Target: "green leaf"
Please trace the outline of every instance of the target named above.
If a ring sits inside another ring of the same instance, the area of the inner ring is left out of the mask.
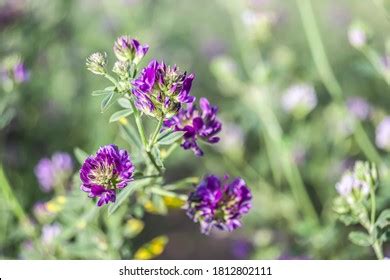
[[[103,99],[101,103],[101,112],[103,112],[108,109],[109,106],[112,105],[113,101],[113,98],[115,94],[116,93],[112,92],[108,94],[103,98]]]
[[[129,99],[125,98],[121,97],[123,98],[119,98],[118,101],[117,101],[120,106],[126,109],[130,109],[132,108],[131,103]]]
[[[382,211],[377,220],[375,224],[376,234],[376,235],[378,239],[384,241],[382,242],[386,242],[390,240],[390,209],[385,209],[387,210]]]
[[[150,183],[151,179],[142,179],[140,180],[131,182],[127,187],[120,191],[118,195],[115,203],[111,203],[108,208],[108,215],[112,215],[118,208],[121,205],[125,202],[132,193]]]
[[[133,110],[131,109],[123,109],[125,110],[121,110],[116,112],[110,117],[109,122],[112,123],[110,122],[115,122],[124,117],[126,117],[132,114],[133,112]]]
[[[131,145],[133,145],[137,147],[138,149],[142,149],[142,145],[137,132],[134,128],[134,127],[129,124],[122,124],[120,127],[120,133],[121,137]]]
[[[373,244],[373,241],[371,237],[367,234],[362,232],[354,231],[355,232],[351,232],[348,237],[351,242],[359,246],[367,247]]]
[[[161,145],[169,145],[175,142],[181,138],[182,138],[185,132],[183,131],[176,131],[165,135],[162,137],[158,139],[158,144]]]
[[[390,226],[390,209],[385,209],[387,210],[382,211],[377,220],[376,225],[380,227],[385,227]]]
[[[83,164],[85,160],[89,155],[84,151],[81,149],[77,147],[74,150],[74,154],[77,160],[80,164]]]
[[[108,87],[102,90],[96,90],[92,92],[92,96],[96,96],[107,95],[114,92],[115,88],[116,87]]]
[[[155,159],[157,165],[163,169],[165,169],[161,156],[161,154],[159,148],[156,146],[154,146],[151,151],[153,156]]]

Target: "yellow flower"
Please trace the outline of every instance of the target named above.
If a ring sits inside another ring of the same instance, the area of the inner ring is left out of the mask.
[[[163,235],[157,237],[153,239],[149,242],[140,247],[135,253],[134,255],[134,259],[141,260],[148,260],[156,257],[162,254],[168,242],[168,237]]]

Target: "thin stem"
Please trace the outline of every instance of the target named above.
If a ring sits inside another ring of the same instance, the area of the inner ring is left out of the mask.
[[[147,142],[146,138],[145,133],[140,115],[138,111],[132,101],[130,101],[131,107],[134,113],[133,113],[138,131],[144,148],[146,151],[147,147]]]
[[[159,133],[161,129],[163,122],[163,118],[162,116],[159,120],[154,132],[151,138],[148,146],[148,150],[150,150],[154,145],[157,139]]]
[[[157,163],[151,151],[145,151],[149,159],[160,175],[161,173],[162,175],[162,170],[160,166]]]
[[[179,146],[177,142],[173,143],[168,149],[162,156],[165,160],[166,159],[175,151],[178,146]]]
[[[373,186],[370,186],[370,190],[371,206],[371,218],[370,223],[371,221],[371,226],[373,227],[375,223],[376,211],[376,204],[375,191]]]
[[[178,198],[185,201],[186,199],[187,201],[187,196],[182,194],[177,194],[177,193],[165,190],[158,187],[153,187],[148,189],[148,191],[150,191],[152,193],[164,196],[173,197]]]
[[[303,25],[313,59],[323,83],[335,102],[343,106],[343,98],[342,89],[333,72],[326,54],[325,49],[320,34],[315,18],[314,12],[310,0],[296,0],[297,2]],[[354,132],[356,140],[360,148],[370,161],[377,163],[381,163],[381,158],[358,120],[357,121],[356,128]]]
[[[383,256],[382,248],[379,242],[377,241],[376,240],[372,246],[374,250],[375,254],[377,258],[377,259],[381,260],[384,259],[384,254]]]
[[[107,73],[103,75],[105,76],[104,77],[111,81],[116,87],[118,84],[117,80],[109,74]]]

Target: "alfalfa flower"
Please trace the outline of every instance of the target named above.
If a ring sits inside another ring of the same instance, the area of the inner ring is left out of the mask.
[[[174,116],[180,109],[183,103],[192,103],[195,99],[190,93],[194,76],[193,74],[187,75],[186,72],[182,73],[179,70],[178,66],[168,66],[164,63],[153,60],[142,71],[140,75],[133,83],[133,88],[132,92],[135,97],[135,105],[146,114],[159,118],[168,118]]]
[[[221,139],[216,135],[222,130],[222,124],[217,117],[218,107],[211,105],[206,98],[201,98],[199,103],[201,108],[199,110],[194,103],[189,104],[186,108],[181,109],[177,115],[168,120],[164,121],[164,126],[168,128],[172,127],[176,131],[185,131],[181,145],[185,149],[190,149],[194,151],[195,155],[202,156],[203,152],[198,143],[198,139],[208,143],[217,143]]]
[[[119,60],[123,61],[127,61],[131,63],[138,64],[148,51],[149,47],[148,45],[141,45],[137,40],[132,38],[129,36],[124,35],[122,36],[121,36],[115,41],[113,49],[115,54]]]
[[[300,84],[295,84],[289,87],[284,93],[281,99],[281,103],[282,107],[286,112],[290,113],[296,117],[296,118],[300,118],[304,117],[309,113],[316,107],[317,103],[317,98],[314,87],[312,85],[303,83],[298,83]]]
[[[104,53],[98,52],[96,52],[92,54],[86,59],[86,65],[87,69],[93,73],[98,75],[102,75],[106,74],[106,70],[105,67],[107,63],[107,55],[104,51]]]
[[[80,176],[82,183],[81,190],[88,193],[90,198],[98,197],[99,199],[96,205],[101,206],[110,202],[115,202],[116,198],[116,191],[125,188],[133,178],[134,166],[126,150],[119,149],[116,145],[111,144],[100,148],[95,155],[89,156],[82,165],[80,172]]]
[[[73,162],[71,157],[69,154],[62,152],[57,152],[53,154],[51,158],[44,158],[39,161],[34,170],[35,174],[37,178],[42,191],[48,192],[57,187],[66,187],[69,179],[72,174],[73,170]]]
[[[377,182],[377,172],[375,166],[371,165],[367,162],[356,162],[352,171],[346,171],[343,175],[341,179],[336,185],[336,189],[340,196],[347,202],[351,204],[361,201],[367,197],[370,192],[370,189],[375,187]]]
[[[229,182],[227,177],[220,179],[219,177],[212,175],[208,175],[203,180],[189,196],[185,208],[189,217],[195,222],[199,222],[201,227],[201,233],[208,234],[213,227],[226,231],[232,231],[241,226],[240,218],[250,210],[252,197],[251,192],[243,179],[239,177]]]
[[[348,40],[351,45],[352,46],[358,49],[359,49],[365,46],[367,42],[367,32],[366,27],[363,23],[359,22],[355,22],[349,27],[348,32]]]

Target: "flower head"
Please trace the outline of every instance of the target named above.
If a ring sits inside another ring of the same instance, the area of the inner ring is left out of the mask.
[[[351,97],[347,99],[347,107],[350,113],[351,112],[357,119],[362,120],[366,120],[369,116],[371,112],[371,108],[368,102],[364,99],[360,97]]]
[[[282,108],[287,112],[288,112],[299,118],[306,116],[309,113],[316,107],[317,103],[317,97],[314,89],[312,85],[306,84],[294,84],[287,89],[283,95],[281,101]]]
[[[73,171],[73,162],[71,157],[69,154],[62,152],[55,152],[51,158],[44,158],[40,160],[36,166],[34,171],[40,185],[41,189],[45,192],[49,192],[54,188],[64,186],[67,182],[71,175]]]
[[[81,168],[80,173],[80,177],[82,182],[81,189],[82,190],[88,193],[90,198],[99,197],[97,205],[101,206],[110,202],[115,202],[116,198],[116,190],[125,188],[132,179],[134,167],[126,150],[121,150],[115,145],[107,145],[99,149],[96,154],[87,158]]]
[[[160,118],[168,118],[174,116],[180,109],[183,103],[192,103],[195,99],[190,93],[194,76],[193,74],[187,75],[186,72],[182,73],[179,70],[176,66],[170,67],[153,59],[146,68],[143,69],[139,77],[133,83],[133,89],[132,91],[135,97],[137,108],[150,115]]]
[[[168,128],[171,127],[176,131],[185,131],[181,146],[185,149],[192,149],[197,156],[202,156],[203,152],[200,148],[197,140],[200,139],[209,143],[216,143],[221,139],[216,136],[222,129],[222,123],[217,118],[218,107],[211,105],[206,98],[200,98],[200,110],[192,103],[188,105],[186,109],[181,109],[177,115],[168,120],[164,121],[164,126]]]
[[[252,195],[244,180],[238,177],[228,183],[226,178],[221,179],[213,175],[208,175],[203,180],[189,196],[185,208],[187,211],[187,215],[195,222],[199,222],[201,227],[201,232],[207,235],[214,226],[220,230],[231,231],[241,226],[240,218],[250,210],[251,206],[251,201]]]
[[[348,39],[350,44],[354,47],[359,49],[366,45],[367,41],[367,34],[365,26],[360,22],[355,22],[349,27],[348,34]]]
[[[347,202],[351,204],[361,200],[365,198],[370,192],[371,187],[375,186],[377,179],[377,174],[375,166],[373,165],[370,166],[367,162],[361,162],[356,162],[352,171],[346,171],[343,175],[341,179],[336,185],[336,189],[340,196],[344,198]]]
[[[13,72],[15,81],[18,83],[22,83],[28,81],[29,77],[29,73],[26,68],[24,64],[22,62],[18,62],[13,68]]]
[[[104,75],[106,72],[105,65],[106,67],[107,61],[107,55],[104,51],[104,53],[98,52],[96,52],[92,54],[86,59],[86,66],[88,70],[95,74],[100,75]]]
[[[42,229],[41,239],[43,244],[46,245],[51,245],[55,240],[61,233],[62,231],[61,226],[57,223],[53,223],[55,224],[48,225],[44,225]]]
[[[390,151],[390,116],[387,116],[382,120],[376,128],[376,136],[375,140],[377,147],[378,147],[385,150]]]
[[[129,36],[124,35],[120,37],[115,41],[113,49],[115,54],[119,60],[131,62],[135,64],[138,64],[148,51],[149,47],[148,45],[141,45],[138,40],[133,39]]]

